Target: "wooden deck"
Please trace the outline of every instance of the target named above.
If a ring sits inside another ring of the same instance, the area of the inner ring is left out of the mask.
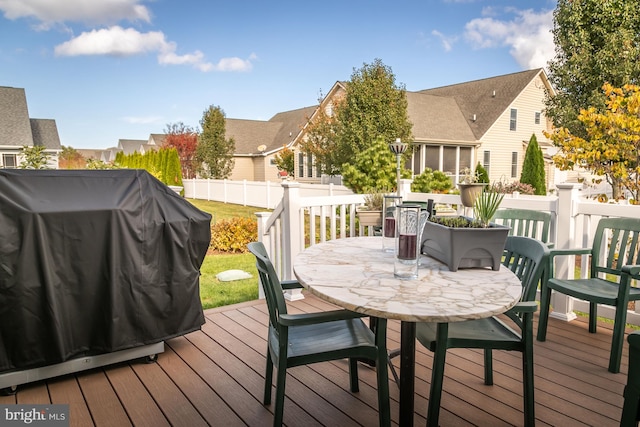
[[[271,426],[273,405],[266,407],[261,404],[265,362],[267,311],[264,301],[252,302],[206,311],[207,322],[200,331],[167,341],[165,351],[154,364],[136,361],[20,386],[16,395],[0,396],[0,404],[26,403],[33,404],[70,403],[70,425],[75,426],[225,426]],[[620,375],[608,373],[607,366],[611,330],[605,324],[596,335],[588,334],[585,321],[566,323],[551,319],[546,343],[535,342],[536,417],[538,426],[615,426],[619,423],[628,361],[626,340]],[[440,422],[442,426],[476,425],[481,426],[522,425],[521,357],[520,353],[494,352],[495,386],[484,386],[482,379],[482,353],[471,350],[450,350],[447,359]],[[364,364],[360,370],[361,390],[355,394],[348,391],[347,362],[340,361],[290,369],[288,377],[284,419],[287,426],[373,426],[377,424],[375,372]],[[415,426],[424,426],[431,367],[431,353],[417,344]],[[308,294],[306,299],[289,304],[291,313],[324,310],[331,306]],[[390,385],[392,419],[395,424],[398,418],[398,390],[392,379]],[[389,348],[399,347],[399,322],[389,322]]]

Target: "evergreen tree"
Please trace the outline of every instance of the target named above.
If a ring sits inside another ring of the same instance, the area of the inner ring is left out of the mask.
[[[522,168],[522,172],[520,180],[521,183],[530,184],[535,190],[535,195],[546,195],[546,189],[544,164],[544,160],[542,152],[538,144],[535,134],[532,134],[525,155]]]
[[[487,170],[484,168],[480,162],[476,165],[475,173],[477,178],[477,182],[482,183],[488,183],[490,182]]]
[[[234,162],[233,155],[235,151],[235,142],[232,138],[226,139],[225,113],[220,107],[211,105],[204,113],[200,123],[202,131],[198,139],[198,145],[196,149],[196,157],[200,164],[199,169],[201,176],[208,178],[223,179],[228,178],[232,171]]]

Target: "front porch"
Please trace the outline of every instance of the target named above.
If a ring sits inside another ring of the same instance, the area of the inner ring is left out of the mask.
[[[271,426],[273,404],[266,408],[261,404],[265,360],[267,313],[265,299],[206,311],[206,322],[201,331],[167,341],[164,353],[159,355],[157,363],[129,362],[21,386],[14,396],[0,396],[0,404],[35,404],[70,403],[70,425],[75,426],[225,426]],[[610,374],[607,369],[611,332],[608,324],[600,324],[599,334],[588,334],[586,321],[579,320],[567,323],[551,318],[546,342],[535,342],[536,408],[537,426],[617,426],[620,419],[628,361],[626,340],[620,374]],[[482,353],[469,350],[449,350],[447,359],[440,422],[442,426],[461,425],[522,425],[521,354],[494,351],[495,386],[484,386],[482,378]],[[372,426],[378,423],[374,371],[365,365],[360,368],[361,392],[353,394],[348,391],[347,362],[339,361],[289,369],[284,417],[287,426]],[[424,427],[431,368],[431,353],[417,344],[415,425]],[[327,310],[331,305],[307,294],[305,299],[289,303],[290,312]],[[398,423],[398,389],[391,378],[390,386],[392,421]],[[399,322],[391,321],[389,325],[389,348],[399,347]]]

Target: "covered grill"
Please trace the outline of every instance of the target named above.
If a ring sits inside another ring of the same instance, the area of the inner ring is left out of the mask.
[[[78,358],[121,351],[155,343],[199,329],[204,321],[199,295],[199,271],[210,241],[210,215],[201,211],[143,170],[74,171],[52,170],[0,170],[0,374],[56,364]]]

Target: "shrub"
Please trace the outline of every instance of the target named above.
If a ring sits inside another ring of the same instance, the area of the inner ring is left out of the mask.
[[[506,194],[511,194],[516,191],[524,195],[534,195],[535,189],[529,184],[523,183],[519,181],[515,181],[510,183],[507,183],[500,181],[494,182],[491,186],[491,190],[495,192]]]
[[[450,178],[441,171],[438,170],[434,171],[429,168],[425,168],[425,170],[419,175],[414,178],[411,187],[411,192],[434,193],[447,193],[453,186]]]
[[[247,244],[257,240],[257,222],[255,218],[236,217],[231,219],[221,220],[211,225],[211,238],[210,249],[216,251],[236,253],[242,253],[247,252]]]

